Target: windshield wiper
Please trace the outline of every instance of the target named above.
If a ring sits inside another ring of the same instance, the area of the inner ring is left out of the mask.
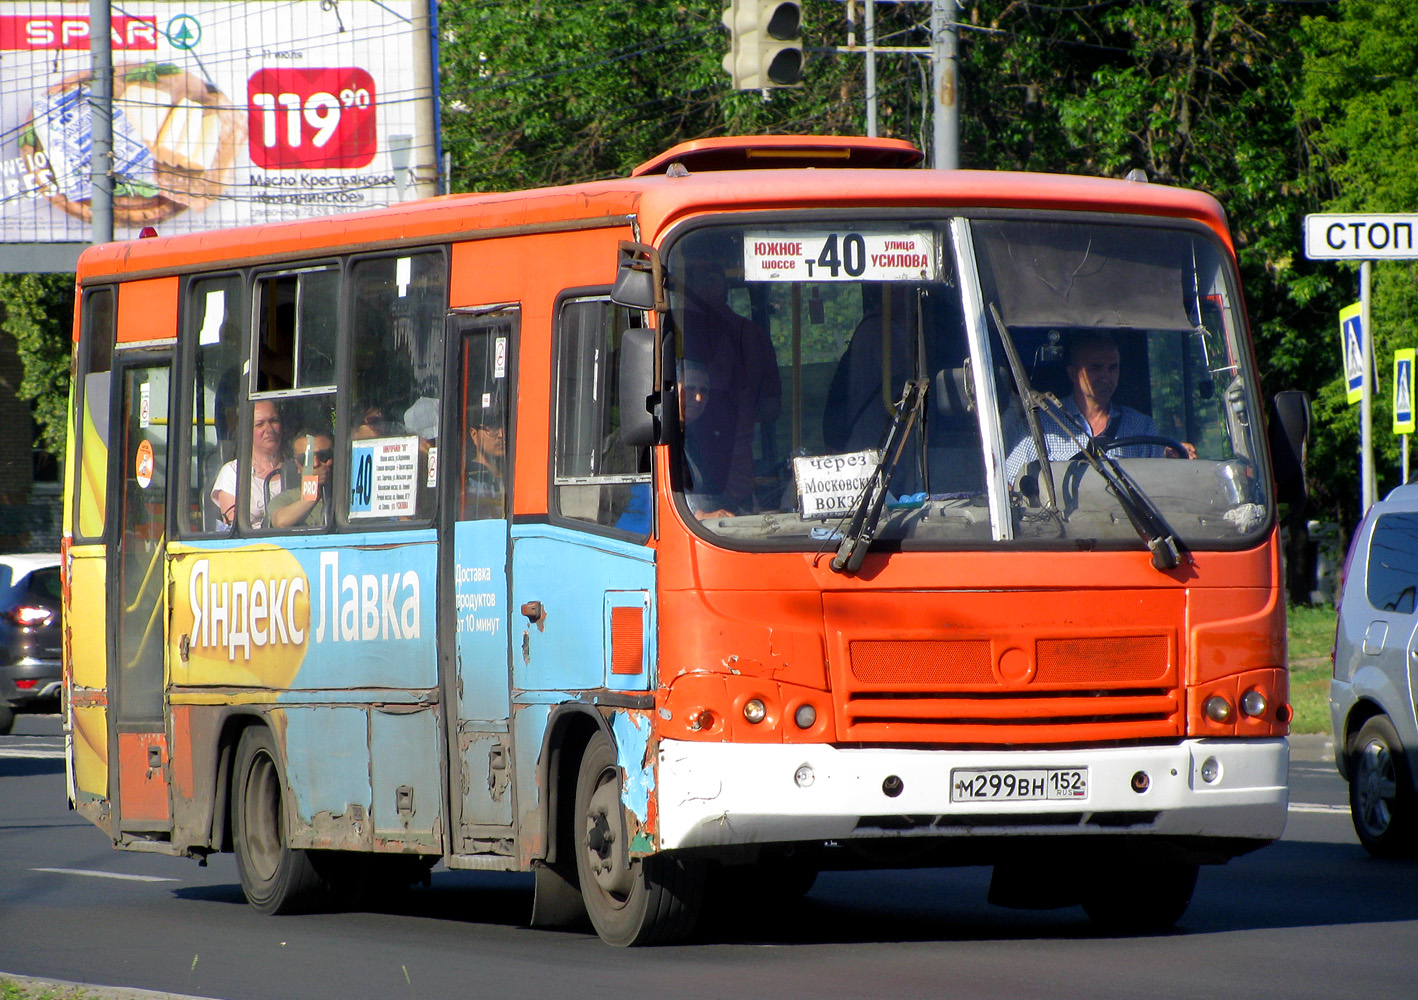
[[[1112,457],[1054,401],[1047,399],[1045,411],[1072,437],[1090,466],[1103,478],[1107,489],[1119,502],[1134,528],[1152,553],[1152,565],[1159,570],[1171,570],[1179,564],[1181,543],[1161,512],[1128,472]]]
[[[905,383],[901,397],[895,405],[892,420],[886,431],[878,462],[870,475],[852,516],[851,523],[830,565],[833,571],[841,573],[855,573],[859,568],[871,544],[883,510],[888,486],[903,452],[913,426],[919,416],[929,383],[927,379],[909,379]]]
[[[1023,407],[1025,417],[1035,448],[1035,453],[1042,458],[1040,464],[1045,493],[1043,500],[1045,509],[1058,512],[1059,508],[1052,470],[1047,458],[1047,447],[1038,413],[1044,409],[1048,396],[1033,389],[1010,331],[1004,322],[995,303],[990,303],[990,312],[1000,334]]]
[[[1038,410],[1046,413],[1074,443],[1090,465],[1102,478],[1108,491],[1115,497],[1151,553],[1151,562],[1158,571],[1173,569],[1180,563],[1181,543],[1161,512],[1128,472],[1098,444],[1092,435],[1066,412],[1052,396],[1034,391],[1029,385],[1012,338],[995,304],[991,303],[990,312],[999,331],[1019,386],[1048,492],[1047,506],[1055,506],[1054,487],[1049,458],[1038,418]]]

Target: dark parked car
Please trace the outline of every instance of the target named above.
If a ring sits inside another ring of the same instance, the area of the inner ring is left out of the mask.
[[[15,711],[52,711],[58,708],[61,685],[62,657],[60,558],[56,555],[0,555],[0,734],[10,732]]]

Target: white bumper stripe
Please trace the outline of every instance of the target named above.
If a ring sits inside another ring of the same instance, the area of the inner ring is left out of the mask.
[[[837,840],[890,836],[1130,834],[1278,839],[1286,821],[1288,746],[1283,739],[1265,740],[1189,740],[1177,745],[1096,749],[980,751],[893,749],[841,749],[826,745],[726,744],[662,740],[657,781],[661,849],[806,840]],[[952,803],[951,772],[957,768],[1089,768],[1088,799]],[[1210,757],[1219,763],[1219,777],[1210,784],[1201,779],[1201,764]],[[1132,778],[1139,770],[1149,777],[1146,792],[1133,791]],[[900,779],[900,793],[890,797],[882,788],[890,776]],[[804,765],[811,770],[811,783],[794,779]]]

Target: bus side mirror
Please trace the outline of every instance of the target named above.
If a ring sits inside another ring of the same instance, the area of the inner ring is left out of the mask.
[[[664,311],[666,307],[660,256],[654,247],[630,241],[620,241],[618,245],[618,260],[616,277],[610,296],[613,303],[634,309]]]
[[[1305,475],[1306,449],[1311,420],[1309,394],[1296,389],[1277,393],[1273,400],[1268,435],[1278,501],[1298,507],[1304,504],[1307,498]]]
[[[649,447],[659,442],[660,422],[656,414],[659,397],[654,375],[655,366],[654,361],[657,331],[649,327],[624,330],[621,338],[619,366],[619,397],[620,437],[623,444],[634,447]]]

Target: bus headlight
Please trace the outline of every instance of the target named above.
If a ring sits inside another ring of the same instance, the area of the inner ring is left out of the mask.
[[[1268,706],[1266,698],[1259,690],[1252,688],[1244,693],[1240,700],[1240,706],[1243,713],[1251,718],[1259,718],[1264,715]]]
[[[1231,720],[1234,712],[1233,705],[1222,695],[1213,695],[1207,699],[1204,705],[1204,712],[1210,720],[1219,724],[1225,724]]]
[[[766,717],[766,707],[763,701],[758,698],[752,698],[745,703],[743,710],[744,718],[751,724],[757,724],[762,722]]]

